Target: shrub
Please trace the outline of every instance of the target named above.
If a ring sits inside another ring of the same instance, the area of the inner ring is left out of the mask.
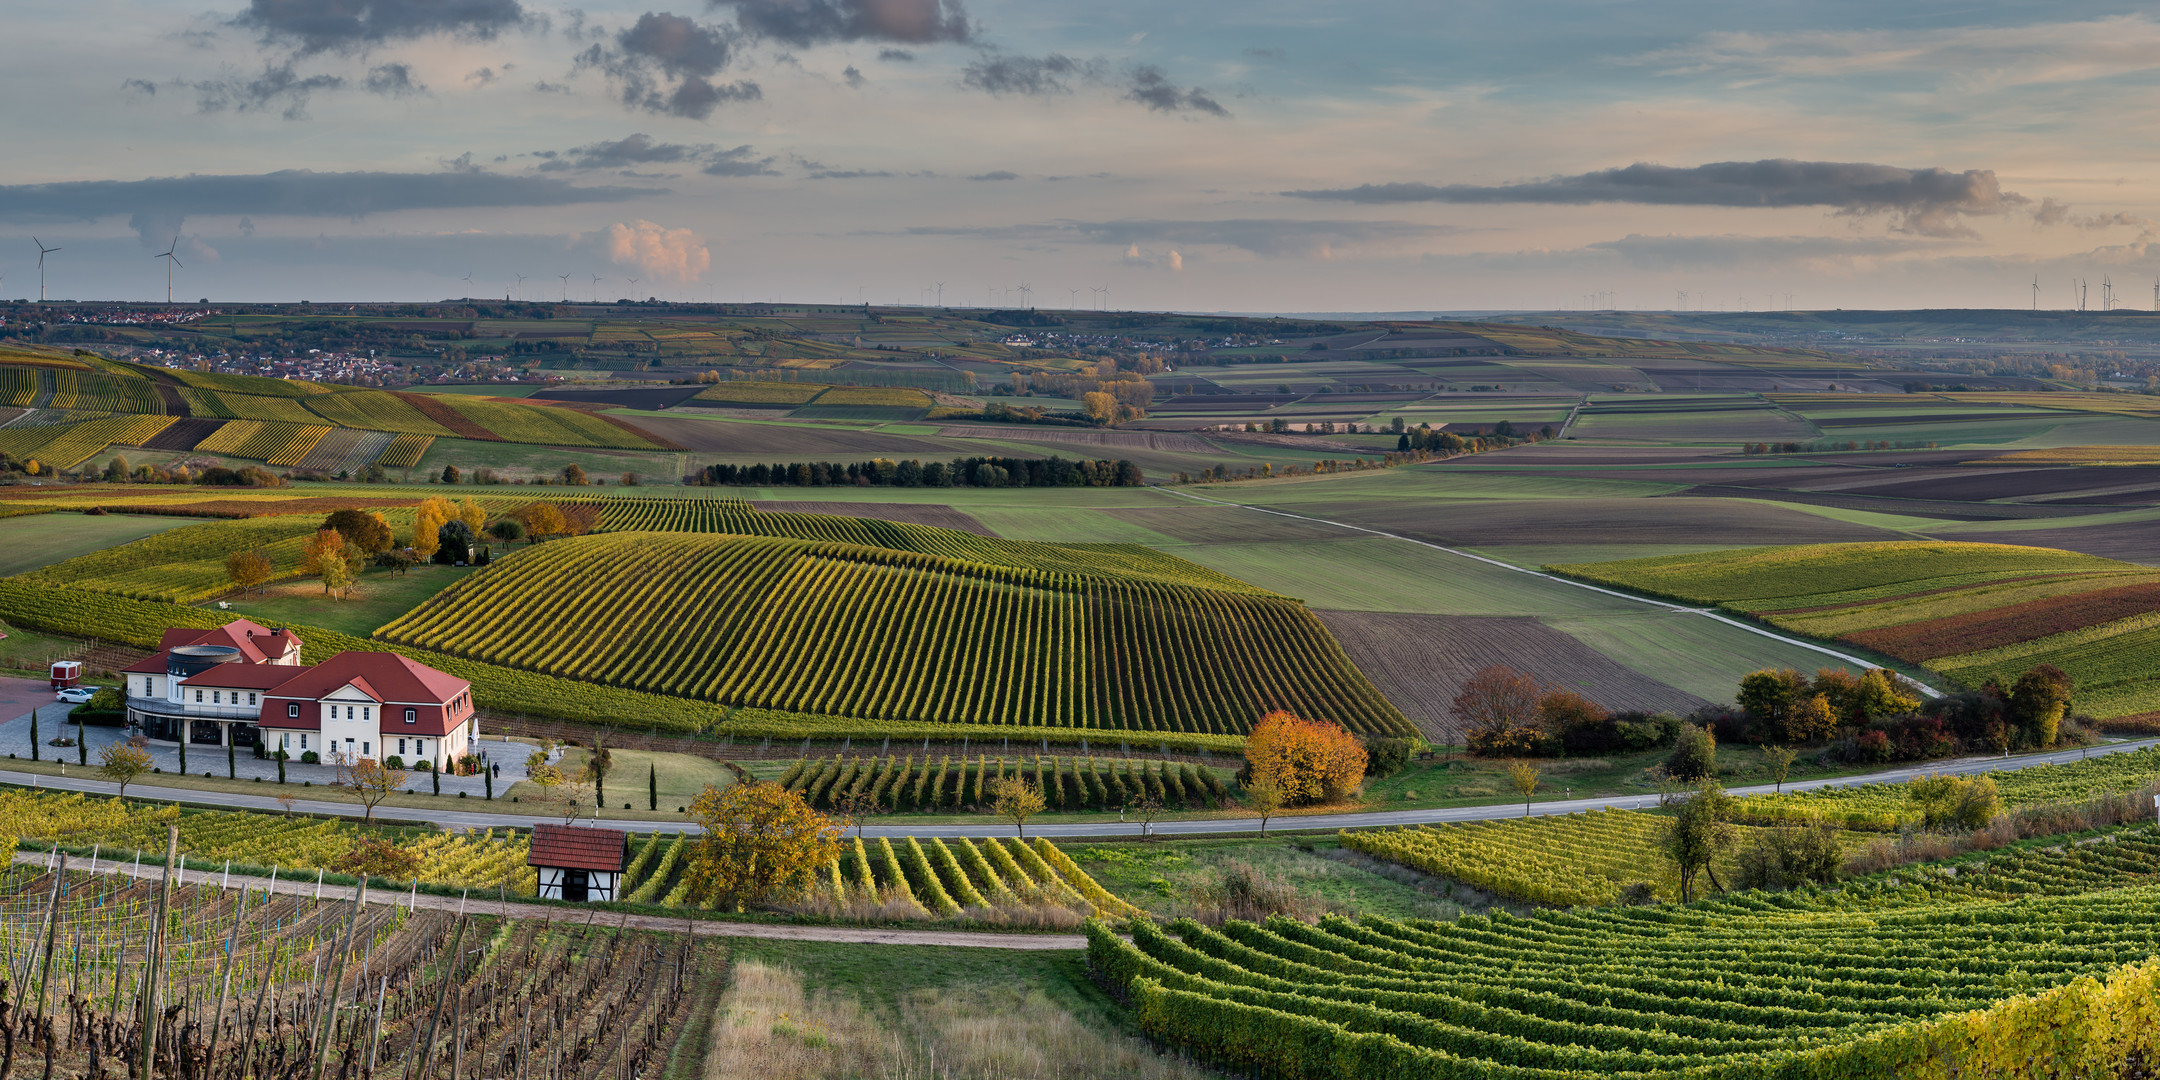
[[[318,752],[310,750],[302,753],[300,757],[301,763],[312,764],[316,764],[320,762],[320,757]]]
[[[1829,883],[1836,880],[1842,859],[1836,827],[1825,822],[1817,822],[1806,825],[1786,824],[1757,832],[1752,843],[1740,851],[1736,859],[1736,888],[1788,889],[1811,883]]]
[[[391,769],[405,769],[405,764],[401,756],[397,755],[389,755],[383,762],[384,767]]]
[[[1666,762],[1667,772],[1676,779],[1691,782],[1715,777],[1716,771],[1716,738],[1708,729],[1692,724],[1683,724],[1676,738],[1673,752]]]
[[[1420,747],[1419,740],[1410,738],[1369,737],[1362,740],[1368,759],[1366,774],[1373,777],[1386,777],[1405,768]]]

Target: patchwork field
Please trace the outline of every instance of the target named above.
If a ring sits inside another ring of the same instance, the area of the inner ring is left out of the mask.
[[[2113,560],[2056,549],[1992,544],[1900,543],[1791,546],[1550,567],[1572,577],[1693,603],[1721,605],[1789,630],[1844,641],[1929,668],[1971,686],[1994,679],[2006,685],[2029,668],[2049,662],[2076,681],[2076,708],[2103,720],[2160,709],[2160,572]]]

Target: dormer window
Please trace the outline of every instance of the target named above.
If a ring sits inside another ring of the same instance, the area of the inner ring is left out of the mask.
[[[288,703],[288,718],[298,719],[300,715],[301,708],[298,703]]]
[[[417,710],[414,708],[406,708],[404,711],[404,723],[409,724],[415,724],[417,721]]]

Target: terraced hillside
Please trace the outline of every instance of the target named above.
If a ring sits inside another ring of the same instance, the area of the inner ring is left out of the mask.
[[[1912,662],[1974,687],[1994,678],[2005,685],[2038,664],[2052,664],[2073,677],[2078,710],[2106,720],[2160,709],[2160,571],[2116,560],[2049,548],[1940,542],[1894,542],[1766,547],[1548,568],[1568,576],[1692,603],[1720,605],[1792,631],[1844,641]]]
[[[559,540],[507,556],[378,631],[377,637],[404,645],[565,677],[743,706],[864,719],[1226,734],[1240,734],[1269,708],[1330,717],[1363,732],[1408,733],[1408,723],[1357,671],[1319,622],[1298,602],[1245,586],[1227,587],[1220,575],[1160,554],[1122,573],[1105,570],[1098,552],[1079,548],[1059,567],[1056,545],[1018,544],[953,532],[973,555],[963,558],[831,540],[632,531]],[[820,515],[757,515],[781,526],[816,524]],[[861,522],[918,536],[951,531],[881,522]]]

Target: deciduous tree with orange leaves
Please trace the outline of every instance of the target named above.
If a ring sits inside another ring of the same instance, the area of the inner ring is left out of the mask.
[[[1308,720],[1278,709],[1263,716],[1246,739],[1245,752],[1247,766],[1242,782],[1249,783],[1264,778],[1278,787],[1289,805],[1337,801],[1350,795],[1363,781],[1368,759],[1363,745],[1340,724],[1327,720]]]

